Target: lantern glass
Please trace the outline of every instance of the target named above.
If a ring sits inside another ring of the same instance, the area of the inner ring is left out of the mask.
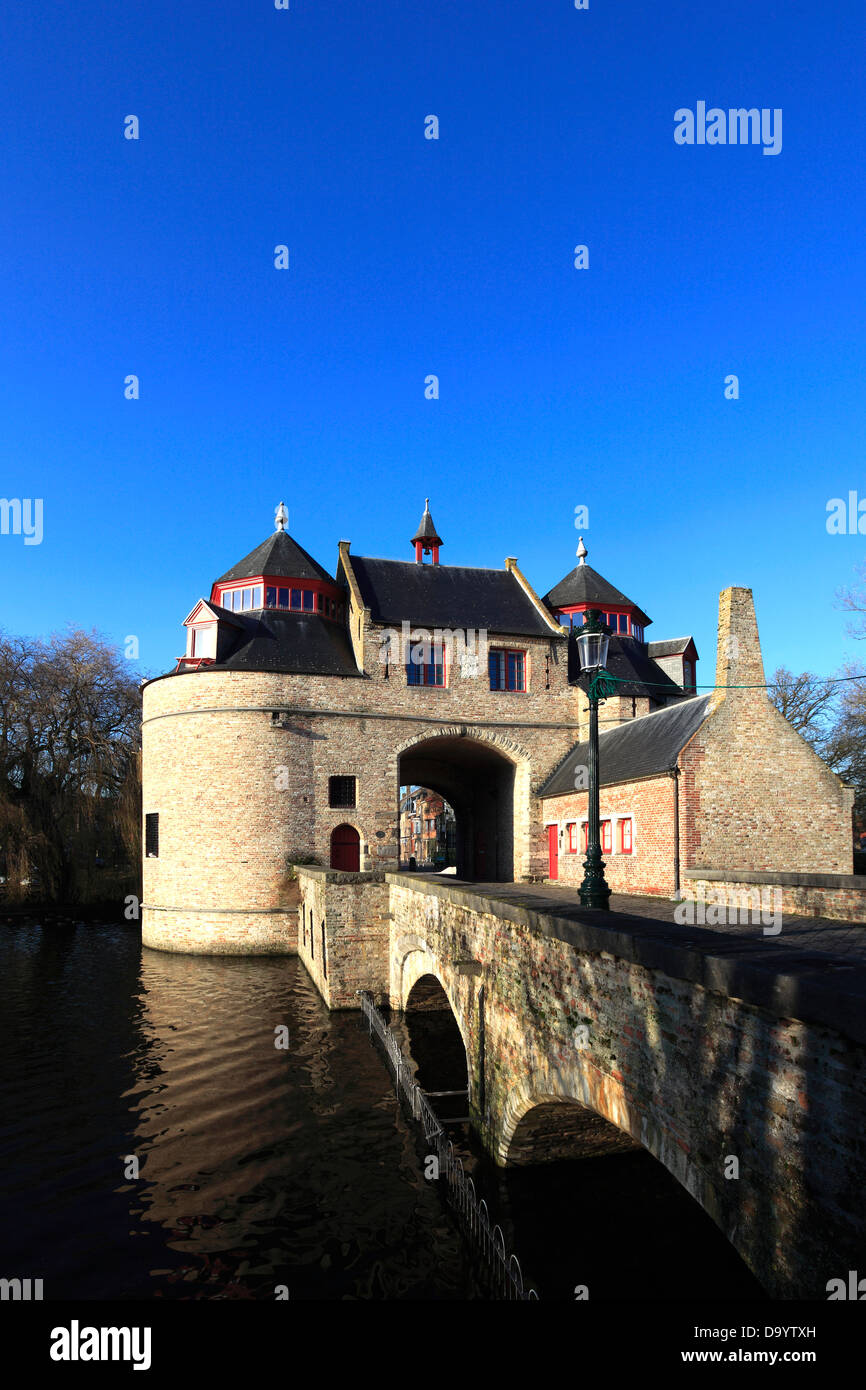
[[[601,632],[583,631],[577,638],[577,643],[580,655],[581,670],[589,671],[604,667],[607,661],[609,642],[609,635]]]

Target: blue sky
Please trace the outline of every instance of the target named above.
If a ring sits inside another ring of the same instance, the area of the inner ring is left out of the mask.
[[[43,543],[0,535],[5,629],[40,635],[73,624],[139,639],[142,674],[168,669],[183,648],[182,620],[211,581],[271,532],[275,505],[285,499],[293,535],[332,571],[341,537],[358,553],[411,559],[409,543],[428,494],[447,563],[499,566],[511,554],[542,594],[575,564],[574,507],[589,506],[589,562],[651,614],[650,638],[694,633],[704,682],[712,679],[718,591],[730,583],[753,587],[768,675],[777,663],[829,673],[866,646],[849,640],[835,594],[866,556],[866,537],[826,534],[827,499],[865,488],[863,419],[866,189],[862,57],[866,27],[862,5],[733,0],[724,7],[594,0],[581,12],[568,0],[387,0],[341,5],[293,0],[287,13],[266,0],[122,5],[76,0],[75,6],[8,6],[1,21],[5,78],[0,96],[0,453],[3,496],[44,499]],[[675,144],[673,112],[697,104],[783,109],[783,150]],[[574,245],[589,246],[589,270],[573,268]],[[123,139],[126,115],[139,116],[140,140]],[[290,247],[290,269],[274,269],[274,246]],[[123,398],[127,374],[140,377],[140,400]],[[439,116],[439,141],[423,138],[426,115]],[[740,399],[725,400],[725,376],[739,376]],[[424,399],[429,373],[440,377],[440,399]]]

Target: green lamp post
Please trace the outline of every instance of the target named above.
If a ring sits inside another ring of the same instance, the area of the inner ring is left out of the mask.
[[[588,768],[589,786],[587,855],[584,863],[584,877],[579,892],[581,906],[602,909],[609,909],[610,890],[605,879],[600,839],[599,735],[598,728],[598,707],[600,698],[611,691],[605,689],[604,670],[608,652],[610,630],[601,620],[600,610],[592,609],[587,611],[584,623],[576,638],[580,657],[581,672],[591,677],[588,693],[590,719]]]

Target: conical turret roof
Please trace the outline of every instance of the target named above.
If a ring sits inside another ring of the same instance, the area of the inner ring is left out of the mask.
[[[277,530],[214,582],[218,583],[266,575],[290,578],[323,580],[334,584],[334,578],[284,530]]]
[[[429,508],[429,497],[425,502],[425,509],[417,530],[410,543],[414,545],[421,540],[427,547],[440,546],[444,544],[437,532]]]

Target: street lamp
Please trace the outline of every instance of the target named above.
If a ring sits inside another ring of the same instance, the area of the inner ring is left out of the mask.
[[[576,638],[580,657],[581,671],[591,677],[588,692],[590,719],[588,772],[589,784],[587,856],[584,862],[585,873],[579,892],[581,906],[608,910],[610,891],[605,879],[600,840],[599,738],[598,727],[598,707],[602,684],[599,678],[603,673],[608,654],[610,629],[602,622],[600,610],[592,609],[586,612],[585,621]]]

